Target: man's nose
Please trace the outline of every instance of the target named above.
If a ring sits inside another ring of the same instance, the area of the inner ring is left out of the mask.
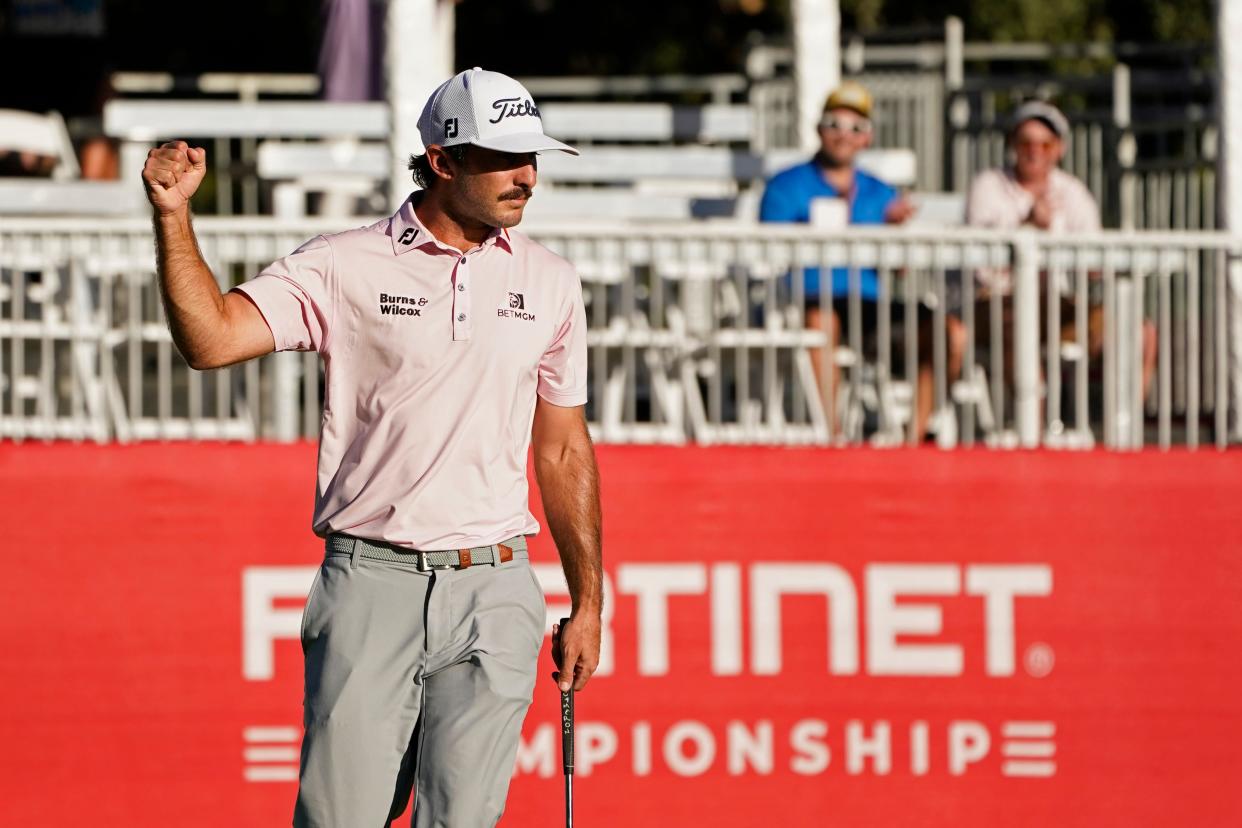
[[[514,184],[527,188],[533,188],[537,180],[537,161],[533,155],[529,162],[521,165],[514,170]]]

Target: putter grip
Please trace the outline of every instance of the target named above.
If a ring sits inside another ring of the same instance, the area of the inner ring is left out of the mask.
[[[574,766],[574,694],[572,688],[568,691],[561,692],[561,713],[563,771],[567,775],[572,775]],[[571,681],[573,677],[573,670],[572,665],[562,665],[562,676],[568,666],[568,674]],[[569,619],[563,617],[560,621],[560,628],[562,632],[568,623]]]

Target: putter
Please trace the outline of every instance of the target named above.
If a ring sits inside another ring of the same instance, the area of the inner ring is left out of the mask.
[[[574,757],[574,703],[572,682],[573,676],[571,667],[570,673],[571,688],[561,692],[561,713],[563,769],[565,781],[565,820],[566,828],[573,828],[573,779]],[[561,635],[569,621],[569,618],[561,618],[560,626]]]

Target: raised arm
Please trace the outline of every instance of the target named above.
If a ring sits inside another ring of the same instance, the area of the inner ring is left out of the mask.
[[[571,677],[575,691],[583,688],[598,665],[600,648],[602,601],[601,515],[598,470],[582,407],[564,407],[553,405],[540,397],[537,401],[532,436],[535,469],[547,521],[558,550],[571,595],[572,613],[568,628],[558,630],[557,638],[560,672],[556,678],[562,690],[568,690]]]
[[[167,318],[174,342],[191,367],[199,370],[224,366],[272,352],[275,347],[273,336],[258,309],[246,298],[236,293],[222,294],[199,249],[191,222],[189,201],[206,173],[206,151],[177,140],[150,151],[142,173],[143,183],[154,210],[153,221],[156,239],[159,282]]]

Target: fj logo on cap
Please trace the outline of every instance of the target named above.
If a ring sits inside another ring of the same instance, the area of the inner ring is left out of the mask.
[[[445,121],[445,134],[447,138],[455,138],[458,134],[458,118],[450,118]]]
[[[495,124],[506,118],[528,116],[539,117],[539,111],[532,100],[513,97],[499,99],[493,102],[492,109],[499,113],[495,118],[490,119],[489,123]]]

